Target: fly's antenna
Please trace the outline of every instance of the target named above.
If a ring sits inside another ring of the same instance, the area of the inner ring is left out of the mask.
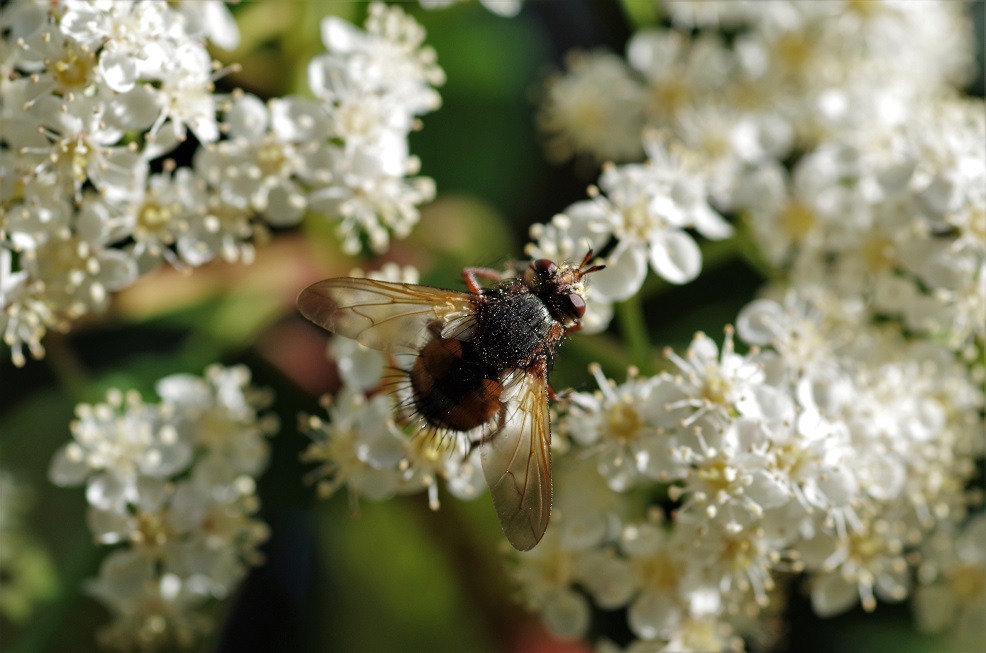
[[[606,268],[605,264],[597,264],[587,268],[588,263],[592,260],[594,253],[592,247],[590,245],[586,254],[578,268],[580,278],[589,274]]]

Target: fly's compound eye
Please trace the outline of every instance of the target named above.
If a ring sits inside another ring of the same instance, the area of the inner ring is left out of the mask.
[[[579,319],[583,318],[586,308],[586,304],[584,298],[580,295],[576,293],[569,293],[564,299],[566,306],[573,316]]]
[[[557,265],[551,260],[542,258],[535,260],[532,264],[534,269],[540,276],[545,277],[553,275],[557,270]]]

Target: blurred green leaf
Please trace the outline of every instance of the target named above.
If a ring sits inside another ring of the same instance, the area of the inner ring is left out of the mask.
[[[660,0],[620,0],[623,9],[629,20],[635,28],[656,27],[660,13]]]
[[[471,605],[461,594],[459,583],[432,538],[414,518],[410,502],[425,502],[425,497],[418,495],[403,501],[374,502],[362,501],[359,516],[346,516],[338,507],[345,497],[337,497],[323,513],[328,518],[320,520],[321,534],[320,548],[327,557],[330,575],[339,587],[347,588],[347,594],[328,598],[333,606],[333,616],[328,625],[336,630],[325,635],[329,641],[359,642],[361,651],[489,651],[489,644],[484,642]],[[346,598],[359,595],[358,604]]]

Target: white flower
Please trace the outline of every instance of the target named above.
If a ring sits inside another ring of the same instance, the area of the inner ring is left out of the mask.
[[[641,523],[625,526],[620,543],[622,552],[627,557],[637,591],[628,608],[627,619],[631,630],[642,639],[654,639],[671,640],[680,627],[691,617],[702,617],[717,614],[720,609],[719,602],[705,600],[708,590],[715,587],[702,577],[701,563],[691,556],[688,540],[682,536],[681,529],[665,530],[659,524]]]
[[[110,391],[105,403],[93,405],[81,404],[76,409],[77,420],[72,423],[73,441],[56,452],[49,471],[50,481],[63,486],[77,485],[87,481],[87,499],[93,505],[103,509],[122,511],[126,503],[136,500],[139,477],[166,478],[185,468],[191,460],[192,447],[165,418],[157,406],[144,404],[138,394]]]
[[[216,115],[216,103],[214,95],[212,61],[206,49],[199,43],[185,41],[177,43],[169,43],[164,49],[165,62],[159,69],[155,77],[160,80],[160,93],[163,110],[151,133],[176,142],[184,141],[187,128],[191,130],[201,144],[215,142],[219,136],[219,127]],[[169,120],[170,132],[159,131],[165,120]]]
[[[36,97],[50,93],[55,93],[62,96],[71,92],[84,92],[90,85],[101,82],[101,73],[97,66],[97,58],[92,49],[73,39],[67,38],[58,24],[47,24],[43,29],[39,29],[28,35],[14,52],[14,64],[25,71],[30,71],[37,76],[31,79],[31,93]],[[21,2],[22,7],[28,3]]]
[[[479,448],[471,445],[467,438],[455,435],[447,437],[426,431],[422,431],[405,439],[404,454],[398,465],[401,475],[400,492],[415,492],[425,489],[428,494],[429,507],[434,511],[440,508],[438,480],[443,478],[451,494],[461,499],[474,499],[486,488],[481,465]]]
[[[365,63],[362,59],[342,60],[333,55],[323,55],[312,60],[309,66],[309,84],[316,95],[327,103],[326,118],[329,124],[329,135],[344,142],[347,152],[353,153],[361,149],[394,154],[400,154],[402,147],[396,144],[405,141],[412,127],[414,115],[403,103],[403,98],[393,93],[383,93],[376,89],[367,87],[362,76]],[[404,173],[400,157],[394,156],[393,163],[387,168],[396,174]]]
[[[51,239],[39,247],[23,253],[21,265],[33,282],[37,283],[50,306],[50,310],[62,320],[72,320],[91,311],[102,311],[107,307],[109,293],[127,287],[135,281],[137,276],[136,263],[126,251],[108,247],[107,239],[115,236],[114,226],[103,220],[96,197],[88,194],[81,208],[74,235]]]
[[[598,471],[606,480],[610,488],[616,491],[624,491],[642,481],[668,475],[671,468],[669,457],[670,446],[665,428],[676,428],[683,416],[681,410],[668,410],[668,404],[678,399],[675,386],[661,383],[657,378],[639,379],[635,370],[629,370],[627,382],[618,385],[602,376],[601,369],[597,365],[590,368],[600,389],[593,393],[574,393],[565,397],[569,407],[559,427],[560,433],[589,448],[598,466]]]
[[[217,72],[201,38],[205,31],[230,43],[229,12],[221,5],[178,12],[165,2],[67,0],[56,8],[29,1],[15,2],[4,14],[4,33],[15,38],[10,48],[4,43],[2,129],[2,213],[7,217],[0,232],[4,271],[0,301],[0,331],[16,365],[24,365],[26,354],[44,356],[43,338],[49,329],[68,330],[81,316],[106,309],[112,292],[126,287],[163,259],[180,264],[173,247],[188,264],[199,265],[220,252],[228,259],[250,259],[252,247],[244,242],[259,232],[246,215],[227,216],[232,211],[207,194],[205,185],[164,161],[164,174],[149,179],[150,161],[169,155],[191,128],[200,142],[215,141],[219,136],[213,80]],[[208,14],[217,22],[210,28],[185,18]],[[266,192],[267,204],[277,207],[277,192]]]
[[[444,84],[444,72],[436,63],[434,50],[423,45],[425,30],[399,8],[376,3],[371,4],[365,32],[333,16],[322,21],[322,38],[329,53],[316,57],[309,63],[308,76],[313,93],[323,101],[329,142],[322,143],[309,165],[319,172],[313,177],[307,202],[312,211],[341,220],[338,228],[345,252],[356,253],[363,245],[364,237],[372,251],[381,252],[388,246],[391,234],[402,239],[419,219],[417,206],[434,198],[434,181],[424,177],[409,177],[418,173],[419,161],[408,153],[407,137],[419,115],[437,108],[441,99],[434,87]]]
[[[649,102],[648,110],[651,127],[672,125],[677,116],[688,111],[691,107],[707,102],[726,85],[735,67],[735,60],[716,36],[702,32],[694,42],[676,31],[641,30],[635,34],[627,44],[627,63],[645,77]]]
[[[675,377],[676,384],[682,389],[684,398],[668,407],[692,406],[697,409],[684,423],[689,424],[707,415],[716,423],[727,424],[735,415],[780,420],[788,417],[789,406],[771,401],[776,398],[769,387],[764,385],[765,377],[763,369],[756,357],[739,355],[735,351],[733,341],[733,330],[728,327],[721,351],[711,339],[701,333],[695,335],[684,359],[667,349],[665,355],[679,368],[680,374]]]
[[[737,319],[737,329],[741,338],[753,346],[770,345],[778,352],[789,368],[811,374],[817,371],[825,373],[840,350],[839,345],[847,339],[862,317],[860,302],[840,301],[822,287],[802,287],[784,295],[781,302],[768,299],[754,300],[741,310]]]
[[[123,130],[108,112],[108,105],[102,98],[77,95],[68,100],[49,95],[37,99],[31,108],[31,113],[51,141],[51,157],[43,169],[51,172],[61,184],[75,189],[76,198],[80,196],[83,182],[88,180],[107,198],[125,199],[132,197],[142,188],[147,172],[147,164],[132,148],[118,145],[123,136]]]
[[[167,560],[180,535],[168,523],[170,504],[174,494],[174,486],[168,479],[144,475],[137,478],[134,490],[124,509],[114,506],[90,505],[87,514],[87,523],[97,543],[110,545],[124,543],[139,549],[142,555],[157,560]]]
[[[745,0],[733,1],[729,0],[711,1],[696,3],[689,0],[669,0],[660,6],[670,17],[675,24],[687,27],[712,27],[735,28],[744,22],[748,21],[756,10],[751,2]]]
[[[322,24],[322,41],[329,53],[341,59],[357,61],[361,84],[375,93],[397,96],[410,116],[436,110],[441,100],[433,87],[442,85],[445,80],[444,71],[437,65],[435,51],[424,44],[425,30],[398,7],[389,7],[381,3],[374,3],[370,5],[365,33],[343,21],[333,17],[326,18]],[[318,96],[320,88],[312,88]]]
[[[984,301],[981,286],[986,205],[986,161],[982,152],[968,148],[966,143],[986,138],[982,106],[939,100],[914,108],[910,127],[891,128],[888,139],[863,150],[855,139],[831,140],[802,157],[789,176],[777,163],[766,162],[741,174],[729,202],[748,214],[752,230],[770,262],[788,272],[794,284],[823,285],[838,298],[859,302],[873,315],[898,318],[906,328],[919,333],[948,333],[948,340],[957,351],[982,334],[981,320],[973,324],[968,313]]]
[[[514,577],[521,587],[523,601],[529,606],[538,610],[550,630],[561,637],[575,638],[584,636],[589,627],[590,607],[586,598],[573,588],[579,577],[577,571],[583,552],[565,547],[556,530],[549,528],[544,537],[533,550],[518,555],[520,564],[513,570]]]
[[[327,121],[313,102],[295,98],[275,100],[266,105],[253,95],[243,95],[234,99],[226,116],[228,139],[209,147],[197,160],[197,171],[206,178],[225,205],[244,211],[252,211],[260,215],[272,226],[287,226],[298,223],[307,207],[306,192],[298,182],[306,177],[314,167],[317,147],[328,137]]]
[[[615,541],[626,518],[626,507],[622,494],[613,490],[604,478],[595,472],[596,462],[591,456],[560,455],[555,457],[553,472],[555,490],[553,514],[551,528],[558,530],[561,546],[569,550],[596,551]],[[608,596],[611,602],[618,589],[608,584],[607,579],[583,569],[580,573],[593,590]],[[565,451],[564,442],[553,443],[553,448],[560,453]],[[594,566],[595,571],[613,569],[612,565]],[[570,449],[565,453],[571,453],[579,449]]]
[[[841,300],[817,287],[791,289],[781,303],[758,299],[740,313],[741,335],[758,347],[745,354],[736,353],[730,328],[721,348],[699,333],[685,355],[667,354],[679,372],[615,384],[594,371],[601,389],[596,393],[571,393],[554,424],[559,436],[554,463],[558,474],[576,473],[578,494],[558,478],[555,510],[544,555],[520,554],[517,576],[526,600],[536,607],[553,630],[573,637],[586,631],[588,619],[584,597],[571,592],[577,586],[603,609],[626,607],[631,632],[662,650],[717,650],[737,636],[771,639],[761,628],[768,610],[779,610],[775,574],[783,569],[806,573],[816,614],[834,616],[859,602],[870,611],[878,600],[901,601],[910,593],[911,552],[934,527],[950,528],[950,518],[964,511],[966,487],[982,449],[981,422],[982,393],[945,345],[926,342],[906,343],[900,333],[872,324],[856,302]],[[668,524],[633,520],[631,487],[655,491],[649,480],[660,479],[661,507],[672,504]],[[625,524],[619,550],[612,550],[613,525]],[[942,614],[924,607],[929,622],[944,623]],[[924,571],[928,579],[942,579],[931,562]],[[607,504],[607,496],[630,499]],[[590,485],[605,479],[607,490]],[[945,591],[939,581],[930,595]]]
[[[78,419],[72,423],[73,441],[55,453],[48,475],[58,485],[77,485],[87,480],[88,522],[97,542],[120,546],[104,560],[98,579],[88,581],[86,589],[112,612],[115,620],[101,631],[100,638],[108,647],[152,649],[167,646],[188,647],[209,628],[209,620],[197,610],[208,599],[229,595],[248,567],[263,562],[258,548],[269,536],[269,528],[255,516],[260,507],[254,478],[266,463],[267,452],[263,437],[274,429],[271,418],[257,415],[257,408],[265,404],[268,394],[250,386],[247,368],[214,366],[206,370],[206,379],[183,374],[164,378],[157,385],[163,404],[145,404],[136,392],[110,391],[105,404],[77,406]]]
[[[391,231],[398,237],[405,237],[420,217],[417,206],[433,199],[435,192],[434,181],[425,177],[408,178],[390,173],[394,160],[388,152],[361,151],[349,156],[343,148],[329,145],[323,150],[332,184],[314,188],[308,198],[310,208],[316,212],[341,218],[338,230],[345,251],[352,253],[359,252],[361,235],[367,237],[371,251],[382,252],[388,246]],[[403,159],[406,163],[405,173],[416,170],[417,161]]]
[[[396,428],[392,415],[394,408],[392,397],[379,394],[369,400],[359,391],[346,387],[333,398],[322,398],[330,420],[325,421],[315,416],[302,416],[299,428],[313,440],[302,456],[302,461],[320,463],[307,477],[312,482],[316,482],[319,496],[328,497],[344,486],[348,488],[352,502],[362,496],[375,499],[388,498],[397,492],[401,479],[398,463],[404,456],[405,439]]]
[[[907,597],[910,587],[908,567],[903,555],[903,543],[901,537],[893,531],[889,521],[876,520],[860,528],[852,537],[841,539],[823,567],[823,571],[814,577],[811,584],[811,600],[815,613],[824,617],[836,615],[848,610],[859,602],[866,611],[875,610],[877,596],[886,601],[900,601]]]
[[[616,244],[606,258],[606,269],[594,275],[590,290],[604,301],[622,301],[634,295],[642,286],[648,266],[668,281],[678,284],[692,280],[701,271],[702,257],[697,244],[685,229],[693,228],[708,238],[719,239],[731,236],[732,228],[708,203],[707,193],[696,161],[680,148],[669,148],[659,136],[644,142],[651,159],[647,163],[605,167],[600,177],[598,189],[590,189],[595,203],[578,203],[569,208],[565,217],[552,219],[553,229],[540,229],[533,232],[539,241],[532,250],[537,252],[589,244],[601,247],[613,238]]]
[[[131,550],[116,550],[104,559],[98,578],[87,582],[86,592],[100,600],[114,616],[114,620],[99,631],[98,638],[104,646],[122,649],[172,647],[186,648],[211,629],[211,621],[197,609],[208,599],[208,588],[193,578],[184,579],[172,574],[159,575],[152,561]]]
[[[238,46],[240,37],[238,27],[230,10],[224,2],[200,2],[196,0],[180,0],[173,5],[174,10],[180,13],[185,19],[185,29],[190,36],[203,36],[224,50],[233,50]]]
[[[570,52],[566,60],[568,69],[565,75],[555,75],[548,79],[538,116],[538,125],[548,136],[547,153],[550,158],[560,160],[586,155],[598,161],[632,161],[642,156],[641,136],[643,125],[644,92],[639,82],[633,78],[624,61],[610,52]]]
[[[182,265],[172,248],[181,234],[187,230],[191,219],[205,202],[203,191],[191,169],[181,168],[170,173],[166,171],[149,177],[144,194],[140,199],[123,209],[133,221],[132,236],[134,243],[132,252],[142,272],[151,269],[163,259],[177,267]]]
[[[379,386],[387,364],[386,356],[378,350],[371,349],[354,340],[346,338],[337,337],[330,340],[328,350],[330,358],[335,361],[340,376],[345,385],[364,392],[369,392]]]
[[[28,348],[30,354],[35,358],[43,358],[44,350],[41,341],[48,328],[56,324],[57,319],[50,305],[45,299],[43,286],[31,282],[26,271],[17,271],[12,269],[12,257],[8,249],[0,249],[0,301],[4,310],[0,317],[0,325],[4,344],[10,347],[12,362],[20,368],[26,363],[24,348]]]
[[[945,529],[937,533],[928,541],[918,573],[919,584],[914,593],[912,608],[919,629],[928,633],[952,632],[960,645],[975,651],[985,645],[980,616],[986,607],[986,558],[982,544],[986,537],[986,519],[981,513],[974,516],[955,533]]]
[[[167,4],[159,2],[133,2],[125,0],[110,3],[81,0],[67,0],[60,23],[61,29],[68,36],[91,51],[99,51],[98,65],[103,79],[109,88],[118,92],[126,92],[133,88],[139,79],[149,71],[159,70],[165,63],[165,55],[158,43],[168,37],[168,30],[176,30],[175,26],[169,26]]]
[[[155,388],[163,400],[162,411],[173,419],[185,438],[204,454],[195,467],[201,470],[208,470],[213,484],[222,485],[229,484],[242,475],[256,477],[261,473],[269,457],[268,437],[277,431],[278,423],[272,415],[262,415],[258,412],[271,402],[271,393],[250,386],[250,371],[244,365],[226,368],[217,365],[207,368],[204,379],[193,375],[173,375],[159,380]]]
[[[15,363],[23,366],[25,345],[35,357],[41,357],[44,351],[41,341],[48,329],[66,330],[71,322],[88,313],[106,309],[110,293],[130,285],[137,277],[137,264],[127,252],[109,246],[126,234],[126,224],[115,220],[102,209],[102,200],[87,191],[73,211],[67,196],[60,194],[56,186],[35,181],[24,186],[24,203],[13,206],[9,221],[9,244],[0,243],[0,265],[4,277],[0,284],[0,327],[5,343],[10,346]]]
[[[165,520],[169,529],[178,534],[164,563],[164,570],[183,578],[193,578],[208,589],[210,595],[219,598],[228,596],[245,573],[247,566],[260,564],[263,560],[259,547],[270,535],[269,527],[255,516],[260,507],[253,478],[245,475],[238,477],[228,484],[219,486],[197,465],[191,477],[178,485],[173,494]]]
[[[624,516],[624,505],[621,495],[609,489],[602,478],[594,472],[594,462],[589,456],[555,456],[554,475],[555,496],[551,523],[544,537],[534,550],[514,554],[513,576],[520,583],[523,600],[540,612],[547,626],[558,635],[565,637],[582,637],[589,626],[590,609],[588,598],[604,609],[616,609],[626,604],[635,588],[632,570],[608,545],[618,537]],[[577,583],[585,592],[574,590]]]

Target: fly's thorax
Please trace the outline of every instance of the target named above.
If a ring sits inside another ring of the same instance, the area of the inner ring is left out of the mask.
[[[487,292],[477,309],[476,329],[471,343],[477,355],[488,364],[502,370],[527,366],[535,356],[543,351],[551,333],[557,328],[548,306],[541,299],[518,284],[513,284]]]

